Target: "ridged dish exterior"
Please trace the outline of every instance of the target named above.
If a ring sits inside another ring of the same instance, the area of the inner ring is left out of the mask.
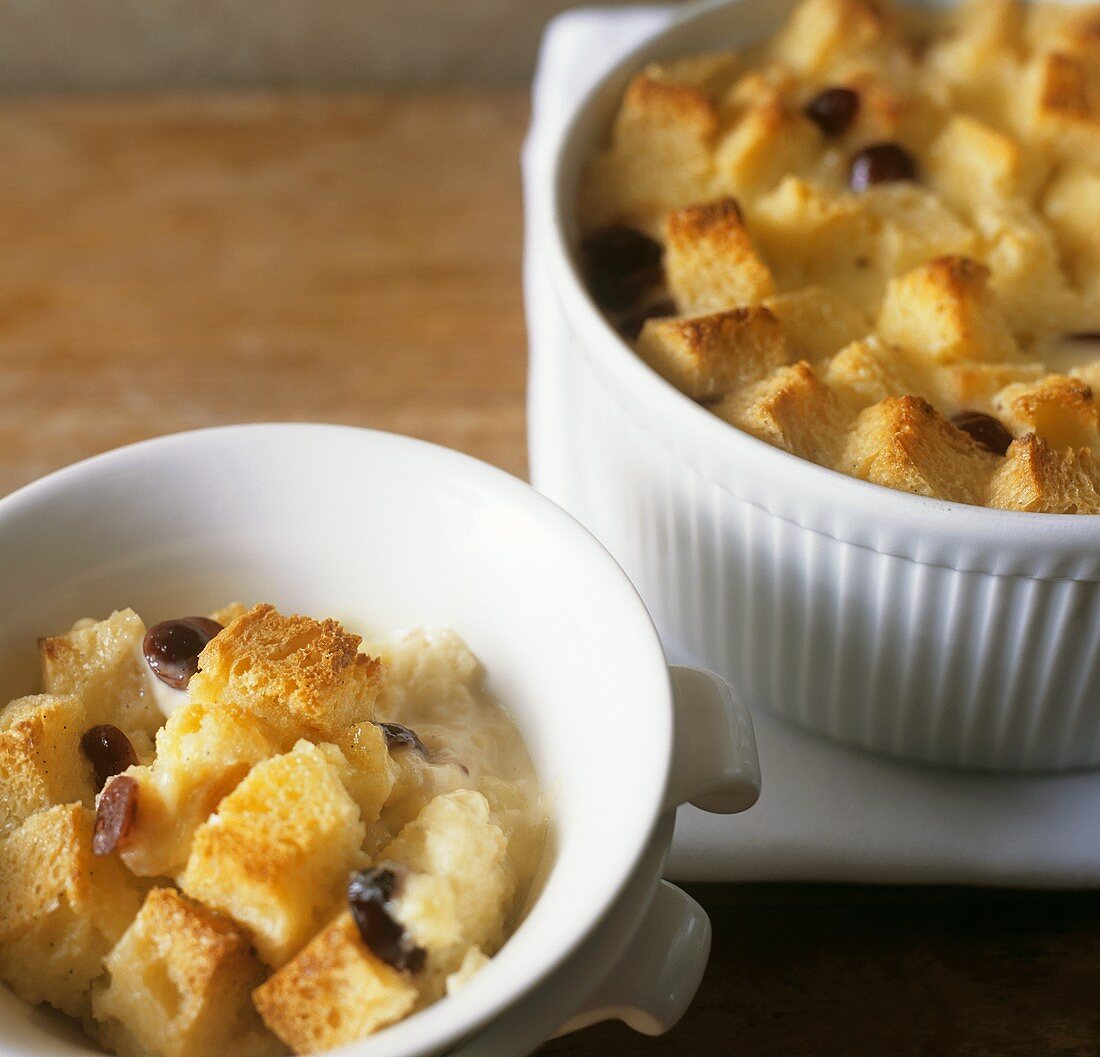
[[[650,59],[757,39],[774,29],[791,4],[762,0],[705,3],[628,55],[586,96],[553,145],[553,159],[534,172],[529,238],[546,278],[529,284],[531,327],[546,328],[532,343],[529,419],[532,480],[594,531],[633,578],[670,648],[727,676],[751,708],[764,707],[829,737],[897,755],[947,765],[998,770],[1066,769],[1100,764],[1100,517],[1033,515],[948,504],[881,488],[806,463],[732,428],[677,392],[641,363],[604,321],[578,281],[572,248],[577,240],[573,203],[586,159],[602,137],[631,74]]]
[[[556,363],[569,372],[570,424],[565,434],[575,475],[565,502],[618,558],[646,601],[668,645],[727,676],[750,707],[766,707],[804,727],[863,747],[941,764],[1004,770],[1071,768],[1100,763],[1100,585],[1095,582],[967,571],[896,556],[914,541],[880,532],[880,550],[854,544],[797,523],[821,517],[820,507],[793,512],[794,519],[769,511],[765,493],[755,503],[712,481],[661,435],[676,424],[649,419],[644,425],[606,386],[584,352],[573,344]]]
[[[531,233],[546,272],[539,313],[548,333],[532,344],[530,437],[532,480],[594,531],[631,575],[671,649],[727,675],[750,707],[765,707],[809,729],[859,746],[934,763],[994,770],[1066,769],[1100,764],[1100,518],[1029,515],[948,504],[879,488],[806,463],[734,430],[682,396],[645,367],[604,322],[579,283],[571,251],[578,238],[572,208],[584,162],[601,138],[631,73],[651,58],[755,39],[774,29],[790,4],[769,0],[731,0],[703,4],[627,56],[587,95],[563,130],[533,200]]]

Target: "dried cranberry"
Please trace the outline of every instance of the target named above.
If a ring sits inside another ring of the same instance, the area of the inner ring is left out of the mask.
[[[852,157],[849,170],[849,186],[856,191],[863,191],[874,184],[907,180],[911,181],[917,179],[917,169],[915,160],[909,152],[896,143],[881,143],[866,147]]]
[[[136,813],[138,786],[133,778],[123,775],[113,778],[100,795],[97,805],[93,837],[93,853],[98,856],[110,854],[115,848],[124,843],[132,827]]]
[[[143,642],[143,652],[151,670],[163,682],[177,689],[185,689],[191,677],[198,669],[198,657],[207,643],[223,630],[222,625],[212,619],[204,617],[185,617],[158,623],[147,632]]]
[[[94,726],[85,732],[81,740],[82,751],[92,764],[95,775],[97,790],[102,789],[109,779],[138,763],[137,755],[129,739],[123,731],[111,724]]]
[[[384,735],[388,748],[395,748],[407,747],[415,750],[426,758],[428,754],[427,749],[415,731],[401,724],[384,722],[378,724]]]
[[[822,129],[826,136],[839,136],[852,124],[859,107],[859,96],[852,89],[841,87],[830,87],[822,90],[809,101],[804,110],[805,115]]]
[[[394,870],[386,866],[355,873],[351,876],[347,890],[349,908],[363,941],[378,958],[396,969],[416,973],[424,966],[426,950],[414,944],[401,924],[396,921],[386,907],[396,892],[398,879]]]
[[[1013,439],[1012,435],[998,419],[988,414],[971,410],[964,410],[953,416],[951,420],[953,425],[966,433],[980,445],[996,455],[1004,456]]]
[[[619,311],[632,309],[645,293],[663,283],[662,250],[661,244],[640,232],[624,225],[615,225],[594,232],[583,241],[581,249],[585,273],[594,298],[604,310]]]

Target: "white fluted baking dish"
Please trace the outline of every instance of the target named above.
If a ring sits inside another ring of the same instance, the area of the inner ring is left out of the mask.
[[[442,1052],[501,1057],[529,1052],[553,1033],[606,1017],[620,1017],[644,1032],[671,1028],[693,997],[709,953],[709,921],[691,897],[660,881],[677,806],[690,801],[706,810],[742,811],[760,791],[752,721],[722,679],[696,669],[668,667],[651,620],[623,573],[589,534],[526,484],[468,457],[408,438],[345,427],[263,424],[201,431],[149,441],[77,464],[0,500],[0,696],[3,702],[36,687],[36,635],[66,628],[77,617],[131,604],[153,622],[230,598],[273,601],[285,609],[336,616],[355,629],[377,632],[421,624],[455,627],[486,666],[490,687],[518,724],[550,801],[554,838],[537,897],[501,951],[459,992],[339,1053],[375,1057],[428,1057]],[[0,1055],[75,1055],[96,1052],[89,1041],[0,986]]]
[[[729,426],[674,389],[643,364],[605,321],[580,281],[574,250],[579,236],[573,207],[584,165],[605,134],[629,77],[650,59],[754,41],[777,28],[792,4],[772,0],[725,0],[700,6],[632,52],[592,89],[563,128],[531,215],[532,252],[543,253],[563,337],[531,370],[531,447],[532,479],[597,533],[635,581],[670,646],[724,673],[750,706],[763,706],[824,735],[876,750],[943,764],[1002,770],[1066,769],[1100,764],[1100,517],[1025,514],[959,505],[888,490],[800,460]]]

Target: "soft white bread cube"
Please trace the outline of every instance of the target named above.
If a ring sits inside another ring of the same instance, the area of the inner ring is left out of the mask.
[[[514,884],[507,862],[507,840],[501,828],[490,821],[490,806],[483,795],[473,790],[460,790],[435,797],[382,853],[382,861],[398,864],[407,871],[392,902],[396,917],[419,947],[427,952],[426,964],[416,979],[423,994],[430,1000],[444,994],[447,976],[458,970],[471,946],[492,955],[504,940],[504,926],[514,893]]]
[[[370,829],[378,822],[384,806],[392,793],[396,779],[397,767],[380,726],[373,722],[358,724],[335,736],[332,743],[318,746],[338,772],[345,787],[358,806],[363,823]]]
[[[776,292],[772,274],[759,255],[746,227],[737,203],[731,197],[694,205],[669,213],[665,221],[665,269],[670,290],[681,313],[698,314],[754,304]]]
[[[39,640],[45,691],[50,694],[78,696],[84,705],[88,725],[113,724],[132,737],[137,731],[151,737],[164,719],[154,698],[142,652],[142,644],[146,629],[140,617],[129,608],[114,613],[105,620],[81,623],[68,633]]]
[[[138,912],[142,900],[138,884],[115,857],[96,857],[92,850],[95,813],[79,804],[53,806],[28,817],[21,826],[0,842],[0,976],[21,999],[31,1003],[46,1002],[72,1016],[81,1018],[91,1013],[90,985],[103,972],[103,960]]]
[[[389,750],[394,785],[382,811],[381,824],[369,832],[367,850],[374,856],[436,796],[488,780],[481,764],[491,773],[494,766],[506,764],[497,755],[499,745],[482,738],[476,759],[458,759],[450,746],[449,732],[484,712],[483,668],[458,634],[449,629],[420,628],[389,642],[371,645],[387,668],[387,683],[377,702],[378,717],[384,721],[408,724],[415,718],[415,731],[428,751],[426,755],[411,746],[396,746]]]
[[[732,128],[718,143],[715,154],[716,179],[718,185],[725,193],[737,196],[755,196],[773,187],[789,172],[803,171],[813,165],[822,148],[823,137],[818,127],[778,93],[773,92],[748,107],[738,118]]]
[[[851,304],[832,291],[818,286],[811,286],[793,292],[780,294],[766,299],[763,304],[778,320],[793,357],[812,361],[824,359],[870,332],[871,320]]]
[[[732,389],[759,379],[790,359],[779,321],[767,308],[754,306],[689,318],[663,318],[646,321],[635,347],[640,357],[663,377],[682,392],[696,400],[712,400],[723,396]]]
[[[254,1002],[266,1025],[297,1054],[312,1054],[357,1041],[411,1013],[419,998],[419,991],[411,978],[377,958],[363,942],[358,929],[348,910],[343,912],[318,933],[297,955],[254,991]]]
[[[360,862],[360,849],[366,835],[357,805],[347,791],[328,753],[303,740],[290,752],[258,763],[220,804],[217,811],[196,831],[180,886],[186,894],[233,919],[251,936],[262,959],[274,968],[285,964],[331,915],[341,896],[349,874]]]
[[[888,287],[878,325],[878,332],[883,339],[935,363],[950,363],[965,360],[1011,360],[1019,358],[1015,341],[995,298],[988,288],[989,269],[967,258],[939,257],[892,281]]]
[[[945,256],[975,256],[982,248],[971,224],[959,218],[938,195],[911,181],[898,181],[874,185],[859,195],[867,209],[881,221],[883,233],[881,251],[882,266],[887,276],[897,276],[934,258]]]
[[[1015,436],[1033,432],[1054,448],[1087,448],[1095,451],[1100,450],[1100,433],[1098,429],[1098,414],[1091,388],[1080,379],[1052,373],[1035,382],[1019,382],[1005,387],[992,399],[995,413]]]
[[[772,53],[790,67],[803,74],[820,76],[852,57],[879,52],[889,42],[891,25],[882,5],[871,0],[801,0],[771,43]]]
[[[319,740],[359,722],[373,718],[373,706],[385,676],[380,662],[359,652],[360,637],[346,632],[336,621],[282,615],[269,605],[256,605],[209,642],[199,657],[199,670],[189,683],[190,700],[215,705],[232,705],[250,711],[290,736]]]
[[[712,196],[714,181],[714,146],[720,125],[719,108],[705,85],[684,84],[672,78],[664,68],[655,65],[638,74],[630,83],[615,121],[609,146],[592,160],[579,207],[587,230],[622,222],[657,236],[661,219],[667,211]]]
[[[751,218],[754,240],[775,274],[778,283],[784,290],[816,285],[829,286],[862,311],[866,306],[876,306],[884,283],[882,255],[883,221],[868,208],[864,197],[828,188],[791,175],[753,204]]]
[[[160,888],[149,891],[138,915],[104,962],[109,977],[95,989],[94,1010],[101,1039],[122,1057],[264,1057],[284,1052],[282,1046],[264,1027],[252,1003],[251,992],[263,979],[264,970],[243,934],[232,923],[209,910],[191,902],[172,889]]]
[[[973,504],[982,504],[989,480],[1000,459],[941,417],[926,401],[915,396],[888,397],[861,412],[854,425],[838,467],[851,475],[888,487],[934,498]]]
[[[877,63],[855,63],[838,72],[840,85],[856,92],[859,98],[859,106],[851,123],[842,134],[841,141],[850,151],[868,143],[899,142],[920,159],[943,126],[945,119],[943,93],[936,84],[917,85],[906,57],[898,55],[899,63],[893,67],[885,67]]]
[[[1094,167],[1100,166],[1100,66],[1095,57],[1058,51],[1051,51],[1038,54],[1030,63],[1023,85],[1023,104],[1027,111],[1024,127],[1059,160],[1070,163],[1081,162]]]
[[[823,380],[852,407],[862,409],[890,396],[900,396],[920,391],[921,373],[916,365],[911,363],[902,350],[887,346],[875,335],[847,345],[823,366]]]
[[[1042,204],[1043,215],[1057,238],[1068,271],[1079,287],[1095,295],[1100,292],[1100,241],[1096,234],[1100,229],[1100,168],[1091,168],[1080,165],[1068,165],[1059,171],[1046,187]]]
[[[1013,441],[1001,465],[992,477],[986,498],[987,505],[998,508],[1043,513],[1066,514],[1100,514],[1100,465],[1088,449],[1058,451],[1039,437],[1029,434]]]
[[[995,413],[993,399],[1002,389],[1014,383],[1025,382],[1034,383],[1046,375],[1047,369],[1042,363],[995,363],[968,361],[931,366],[926,373],[926,386],[921,391],[926,393],[933,404],[944,414],[951,415],[965,410]]]
[[[1019,200],[987,203],[976,210],[974,220],[984,242],[982,259],[991,271],[989,286],[998,299],[1005,317],[1015,334],[1040,339],[1061,332],[1087,328],[1090,324],[1086,307],[1069,282],[1063,266],[1063,253],[1050,227],[1033,207]]]
[[[810,364],[801,362],[780,368],[761,381],[731,393],[714,408],[715,413],[726,421],[755,436],[800,457],[828,467],[834,463],[844,443],[844,433],[853,413],[822,380]]]
[[[69,696],[37,695],[12,701],[0,713],[0,835],[6,834],[35,812],[55,804],[81,803],[88,808],[93,806],[95,793],[92,767],[81,748],[81,738],[87,727],[84,710],[79,699]]]
[[[156,736],[156,757],[152,765],[133,767],[126,773],[138,783],[138,808],[132,828],[120,853],[127,866],[140,876],[176,876],[185,866],[195,832],[254,765],[290,748],[286,735],[254,713],[232,704],[216,705],[193,701],[175,710]]]
[[[926,58],[933,76],[950,86],[952,97],[956,104],[979,113],[987,120],[1004,123],[1009,115],[1009,102],[1020,75],[1018,67],[1023,19],[1023,7],[1018,0],[964,0],[951,14],[949,32],[932,43]]]
[[[930,182],[954,207],[968,213],[981,203],[991,198],[1032,197],[1041,185],[1049,169],[1043,159],[1027,151],[1018,140],[966,114],[954,114],[930,146],[926,168]]]

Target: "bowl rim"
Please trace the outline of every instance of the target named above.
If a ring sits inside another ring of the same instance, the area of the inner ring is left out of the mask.
[[[485,969],[454,996],[447,996],[409,1017],[360,1040],[329,1052],[377,1057],[406,1057],[437,1052],[477,1033],[545,981],[585,943],[631,883],[636,881],[663,814],[672,765],[673,705],[671,682],[663,647],[646,607],[624,571],[596,538],[574,518],[529,485],[504,470],[460,452],[430,442],[385,431],[335,424],[267,422],[210,427],[168,434],[132,443],[80,460],[36,479],[0,499],[0,547],[10,517],[37,516],[34,508],[56,499],[94,473],[121,474],[147,458],[187,458],[212,446],[269,438],[299,445],[320,439],[413,452],[419,458],[438,462],[449,479],[475,480],[495,498],[527,510],[565,542],[564,546],[606,569],[605,590],[615,590],[634,614],[631,638],[640,664],[647,655],[653,678],[653,736],[663,737],[667,749],[656,770],[648,770],[647,797],[635,801],[635,838],[630,856],[610,863],[604,883],[576,902],[576,913],[557,930],[555,947],[524,945],[523,937],[530,910]],[[536,906],[553,884],[552,870],[532,906]],[[493,965],[506,965],[510,972],[488,973]],[[511,947],[512,957],[502,958]]]
[[[584,168],[586,127],[596,110],[614,105],[631,73],[664,54],[675,53],[668,40],[715,17],[727,17],[750,0],[701,0],[646,36],[588,88],[560,125],[550,146],[550,179],[540,192],[549,199],[538,203],[553,286],[585,355],[604,377],[611,395],[653,436],[711,484],[762,509],[834,538],[878,551],[874,531],[861,531],[852,524],[851,511],[861,511],[912,535],[913,550],[896,555],[925,563],[915,536],[943,543],[971,545],[1036,566],[1039,558],[1082,559],[1100,543],[1100,515],[1046,514],[975,506],[917,495],[858,479],[790,454],[724,422],[683,394],[643,363],[594,303],[581,276],[570,229],[575,219],[575,190]],[[800,514],[793,516],[760,497],[772,489],[748,496],[733,488],[730,478],[747,473],[755,479],[795,489]],[[996,561],[978,561],[979,571],[1003,572]],[[806,510],[808,499],[817,510],[812,514]],[[1095,572],[1083,578],[1100,577],[1100,563]],[[966,516],[966,525],[959,525],[960,512]],[[745,40],[759,39],[759,34],[747,34]]]

